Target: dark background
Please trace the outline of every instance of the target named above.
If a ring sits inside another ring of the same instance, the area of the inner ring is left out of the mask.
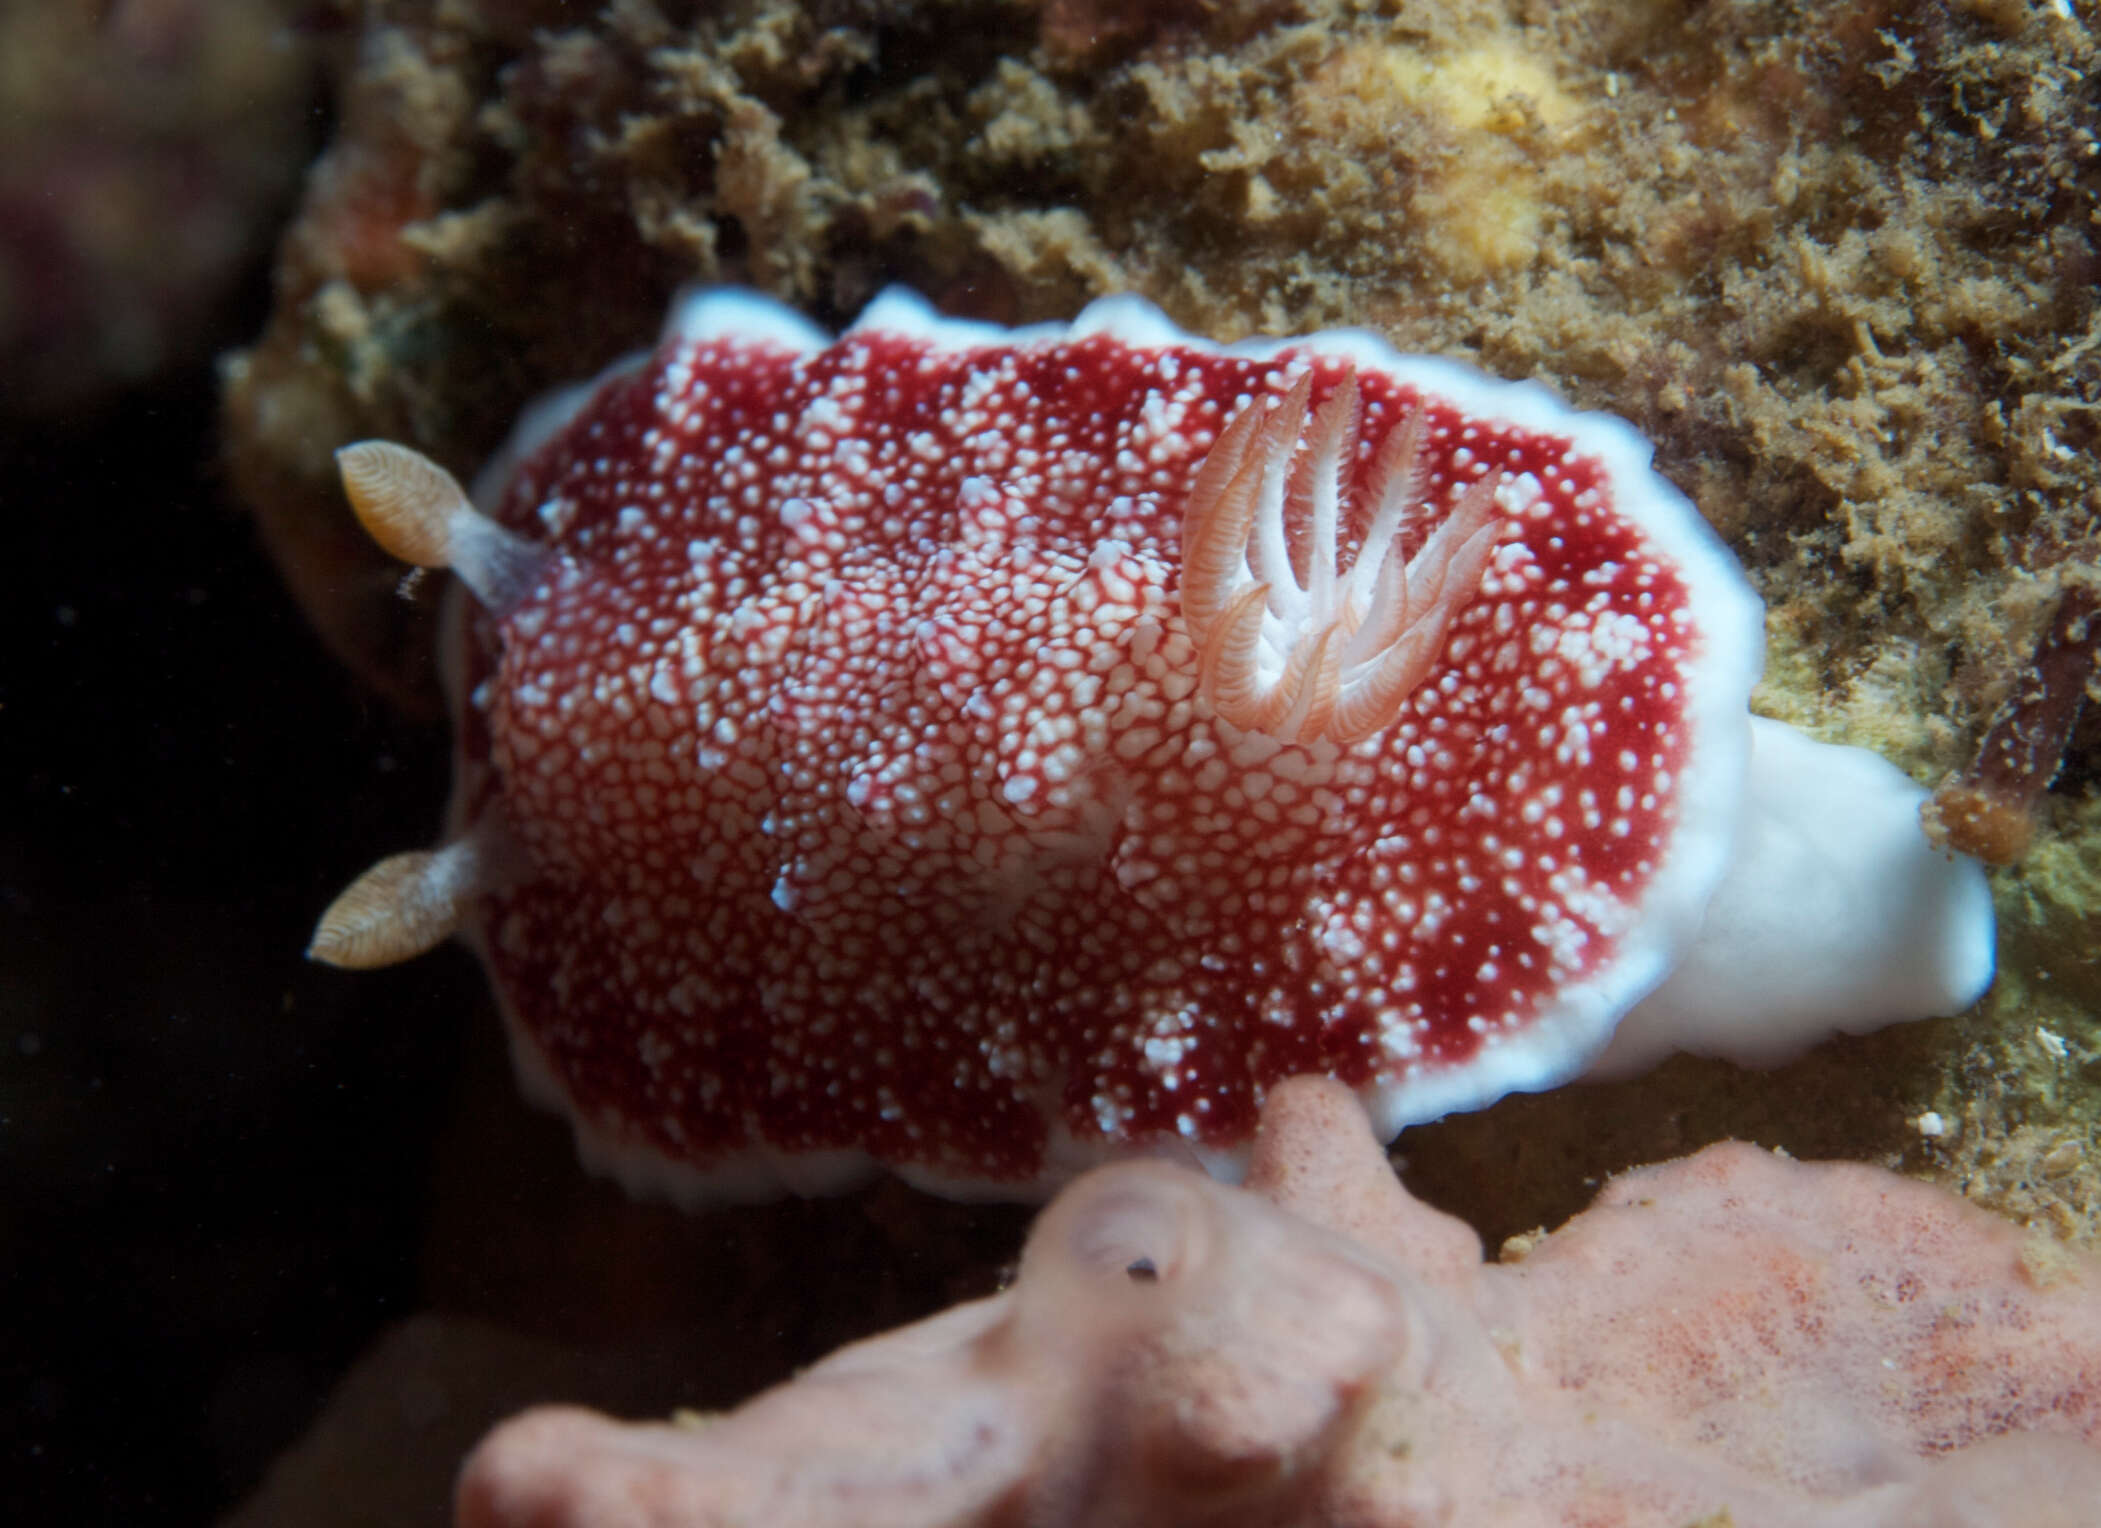
[[[733,1404],[851,1340],[998,1288],[1023,1238],[1027,1207],[949,1204],[883,1180],[839,1200],[789,1200],[693,1215],[636,1202],[579,1169],[566,1124],[520,1101],[481,973],[457,945],[385,971],[346,973],[307,963],[302,952],[320,910],[380,856],[437,841],[451,752],[443,722],[409,720],[360,687],[314,638],[227,489],[217,456],[217,374],[207,354],[142,389],[26,424],[0,410],[0,482],[20,537],[0,566],[0,1146],[0,1527],[213,1523],[248,1501],[247,1523],[440,1523],[457,1462],[482,1430],[530,1402],[563,1398],[632,1416]],[[295,1467],[256,1496],[266,1470],[307,1430],[354,1362],[378,1352],[361,1433],[336,1416],[336,1468]],[[260,261],[212,336],[216,353],[254,336],[268,303]],[[387,1367],[409,1316],[449,1335],[436,1371]],[[450,1398],[443,1417],[401,1426],[399,1397],[435,1381]]]
[[[306,1422],[345,1362],[414,1301],[427,1152],[458,1071],[463,1021],[478,1011],[480,983],[459,951],[356,979],[306,963],[301,952],[316,915],[342,883],[377,855],[434,838],[446,790],[443,728],[404,721],[364,694],[323,652],[282,590],[249,522],[230,505],[215,458],[216,379],[209,352],[145,388],[56,419],[0,419],[0,476],[11,539],[0,569],[0,1153],[0,1514],[20,1524],[208,1522],[232,1504]],[[226,307],[208,352],[254,335],[267,307],[267,277],[259,261]]]

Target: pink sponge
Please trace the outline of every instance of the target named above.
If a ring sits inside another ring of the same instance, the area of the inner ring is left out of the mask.
[[[1504,1264],[1484,1264],[1472,1231],[1409,1197],[1393,1177],[1354,1098],[1339,1083],[1305,1078],[1272,1091],[1245,1190],[1155,1161],[1104,1168],[1075,1183],[1037,1222],[1012,1289],[848,1349],[731,1414],[690,1423],[627,1425],[575,1410],[540,1410],[500,1427],[470,1458],[458,1489],[461,1524],[593,1528],[764,1523],[776,1528],[902,1525],[1537,1525],[1894,1528],[2101,1523],[2101,1268],[1941,1192],[1864,1166],[1800,1164],[1734,1143],[1617,1179],[1591,1209]]]

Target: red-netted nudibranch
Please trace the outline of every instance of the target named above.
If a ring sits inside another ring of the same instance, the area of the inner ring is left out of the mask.
[[[1925,843],[1915,787],[1888,763],[1749,718],[1763,610],[1733,560],[1623,422],[1351,332],[1222,346],[1186,335],[1136,297],[1102,299],[1069,324],[1008,330],[942,318],[909,293],[886,293],[838,340],[755,294],[715,290],[682,299],[656,348],[534,408],[470,495],[425,457],[383,442],[345,448],[341,473],[362,522],[395,555],[460,576],[445,635],[458,742],[453,828],[444,846],[378,864],[327,910],[312,952],[340,966],[382,965],[461,933],[487,964],[528,1089],[569,1113],[586,1160],[637,1189],[689,1203],[843,1187],[880,1164],[943,1192],[1035,1197],[1114,1149],[1174,1143],[1230,1173],[1274,1082],[1318,1072],[1350,1084],[1387,1138],[1407,1124],[1683,1047],[1769,1061],[1825,1033],[1964,1007],[1991,979],[1992,915],[1981,871]]]

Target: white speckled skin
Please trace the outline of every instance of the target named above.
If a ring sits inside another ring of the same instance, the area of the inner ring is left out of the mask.
[[[1687,1025],[1692,1047],[1747,1060],[1771,1061],[1832,1028],[1866,1027],[1968,1002],[1990,977],[1990,906],[1973,867],[1921,869],[1929,856],[1914,819],[1899,825],[1887,776],[1895,773],[1875,760],[1881,774],[1850,794],[1825,794],[1823,786],[1852,780],[1860,773],[1835,767],[1830,753],[1781,728],[1777,735],[1760,723],[1760,772],[1747,790],[1748,696],[1762,666],[1762,610],[1739,568],[1693,507],[1650,467],[1650,446],[1621,420],[1571,410],[1549,390],[1485,377],[1453,362],[1399,355],[1375,335],[1351,332],[1220,346],[1182,333],[1142,299],[1114,296],[1091,305],[1071,323],[1011,330],[943,318],[911,293],[886,293],[841,340],[921,355],[923,370],[951,375],[961,369],[993,388],[1007,387],[1017,347],[1052,347],[1092,339],[1127,348],[1142,361],[1160,351],[1178,358],[1186,376],[1209,370],[1245,376],[1243,386],[1278,389],[1287,371],[1320,370],[1331,387],[1334,377],[1352,370],[1383,395],[1389,428],[1396,399],[1410,395],[1444,411],[1447,432],[1463,426],[1468,440],[1478,421],[1485,438],[1548,440],[1563,454],[1538,469],[1545,476],[1594,473],[1597,488],[1577,498],[1575,519],[1556,520],[1545,512],[1546,494],[1530,513],[1514,467],[1499,498],[1512,524],[1482,592],[1482,612],[1498,601],[1518,608],[1519,563],[1535,552],[1552,557],[1565,536],[1580,546],[1589,512],[1630,530],[1632,554],[1679,590],[1674,636],[1661,625],[1644,634],[1632,612],[1638,607],[1614,607],[1593,620],[1587,602],[1625,572],[1620,562],[1594,564],[1597,582],[1550,592],[1514,629],[1490,628],[1486,618],[1456,629],[1446,679],[1464,688],[1491,689],[1500,682],[1488,668],[1492,648],[1540,659],[1545,710],[1515,710],[1482,718],[1479,751],[1459,751],[1486,762],[1492,750],[1518,738],[1521,764],[1506,775],[1474,774],[1466,807],[1482,806],[1488,817],[1463,825],[1455,813],[1431,873],[1488,883],[1529,874],[1559,858],[1573,887],[1518,899],[1513,894],[1495,927],[1449,963],[1467,974],[1480,962],[1485,993],[1408,1020],[1426,1031],[1439,1025],[1470,1027],[1483,1041],[1462,1062],[1418,1061],[1397,1027],[1389,1055],[1367,1078],[1361,1070],[1350,1079],[1383,1139],[1412,1123],[1480,1106],[1510,1091],[1541,1090],[1580,1074],[1600,1054],[1623,1015],[1661,984],[1667,984],[1640,1009],[1645,1019],[1610,1059],[1623,1069],[1644,1064],[1687,1041],[1674,1037],[1673,1025]],[[638,1192],[689,1204],[842,1188],[882,1164],[933,1190],[959,1196],[1039,1197],[1117,1147],[1158,1147],[1165,1140],[1231,1177],[1245,1159],[1245,1142],[1188,1117],[1163,1129],[1157,1122],[1122,1133],[1129,1116],[1109,1090],[1095,1095],[1105,1102],[1085,1116],[1044,1106],[1046,1138],[1034,1155],[980,1163],[935,1138],[946,1126],[929,1125],[926,1144],[866,1148],[850,1131],[827,1134],[798,1124],[797,1134],[778,1133],[745,1104],[755,1123],[741,1148],[719,1141],[687,1153],[648,1136],[641,1126],[661,1101],[616,1108],[580,1106],[565,1067],[545,1048],[549,1028],[568,1023],[542,992],[518,989],[495,939],[497,924],[483,923],[465,930],[490,963],[511,1030],[522,1079],[534,1096],[570,1113],[586,1160]],[[572,425],[595,432],[592,413],[606,388],[665,366],[656,382],[660,419],[684,417],[678,379],[697,366],[721,365],[723,355],[772,354],[776,363],[801,366],[827,353],[828,338],[799,316],[752,293],[705,291],[685,297],[673,310],[663,345],[653,355],[628,358],[592,381],[550,396],[522,418],[516,435],[475,483],[476,505],[491,515],[510,515],[513,530],[552,535],[563,578],[619,580],[607,571],[657,531],[640,508],[624,509],[619,524],[593,532],[602,544],[578,560],[563,541],[568,487],[534,487],[521,498],[519,483],[553,485],[583,446],[563,439]],[[1041,550],[1023,536],[1014,543],[1037,581],[1069,575],[1059,557],[1106,577],[1128,578],[1152,601],[1142,618],[1157,628],[1145,651],[1187,651],[1173,603],[1170,549],[1178,487],[1127,484],[1115,504],[1097,508],[1108,519],[1059,521]],[[1211,728],[1242,775],[1284,773],[1265,761],[1290,751],[1301,782],[1320,787],[1352,779],[1360,797],[1399,806],[1399,817],[1429,799],[1420,783],[1468,778],[1466,760],[1432,769],[1400,768],[1413,736],[1435,750],[1435,733],[1411,733],[1409,722],[1346,753],[1325,740],[1291,748],[1216,722],[1200,706],[1194,728]],[[771,899],[745,893],[738,915],[746,951],[809,937],[819,914],[851,918],[863,936],[896,944],[901,959],[927,964],[937,925],[914,925],[884,887],[858,886],[852,895],[821,905],[787,862],[777,878],[763,877],[752,884],[762,891],[770,879]],[[1682,762],[1673,772],[1625,752],[1635,734],[1616,728],[1616,714],[1573,722],[1589,684],[1582,671],[1637,666],[1644,643],[1681,640],[1677,666],[1655,694],[1667,695],[1673,746],[1682,743]],[[1314,975],[1292,991],[1317,1008],[1321,991],[1351,990],[1360,1009],[1369,991],[1378,1003],[1404,1009],[1414,999],[1382,978],[1366,986],[1361,947],[1389,931],[1375,921],[1362,932],[1319,922],[1323,911],[1352,905],[1314,896],[1282,921],[1300,924]],[[970,463],[955,502],[959,530],[926,566],[938,572],[939,559],[972,556],[971,527],[979,521],[1019,537],[1016,525],[1035,535],[1028,506],[1010,503],[1005,480],[971,454],[981,434],[960,434],[946,446],[946,461]],[[1550,737],[1558,726],[1564,752],[1572,739],[1602,758],[1628,760],[1615,780],[1621,806],[1611,805],[1612,790],[1570,787],[1567,805],[1547,806],[1556,836],[1567,818],[1569,844],[1528,837],[1519,813],[1536,811],[1542,783],[1552,784],[1553,742],[1533,743],[1533,728]],[[776,491],[770,482],[743,490],[756,497],[746,519],[769,535],[807,533],[812,547],[841,512],[808,486]],[[1586,874],[1576,840],[1609,839],[1613,816],[1641,796],[1642,874],[1607,885]],[[1173,956],[1195,973],[1221,942],[1232,946],[1240,936],[1230,912],[1204,912],[1212,884],[1190,888],[1204,896],[1162,897],[1147,915],[1200,930],[1192,945]],[[839,991],[799,1000],[792,1014],[771,995],[735,997],[743,1010],[736,1021],[778,1040],[814,1015],[851,1009],[872,988],[858,977]],[[1152,427],[1152,419],[1123,419],[1127,456],[1151,438],[1182,471],[1220,428],[1227,397],[1201,399],[1202,425]],[[1039,865],[1022,855],[1011,872],[978,879],[996,912],[1003,897],[1041,899],[1044,873],[1070,878],[1075,851],[1087,833],[1063,834],[1070,843]],[[813,435],[829,439],[838,417],[829,400],[804,401],[801,421],[782,414],[765,438],[794,471],[815,482],[824,470],[793,455]],[[463,757],[454,834],[473,830],[500,788],[515,815],[521,792],[498,781],[491,759]],[[993,1079],[1021,1077],[1032,1107],[1056,1098],[1060,1080],[1054,1046],[1011,1045]],[[803,821],[828,813],[857,832],[887,807],[855,795],[875,774],[824,782],[822,802]],[[1507,1008],[1493,990],[1514,965],[1540,961],[1574,973],[1543,995]],[[1119,1075],[1173,1070],[1184,1053],[1168,1042],[1116,1032]],[[472,642],[483,643],[481,674],[492,674],[496,649],[486,631],[471,638],[476,618],[463,604],[450,624],[449,667],[464,675]],[[841,1053],[835,1039],[772,1062],[776,1097],[797,1087],[796,1068],[815,1077]],[[959,598],[983,601],[965,613],[995,625],[1023,597],[960,579]],[[1407,836],[1422,831],[1422,825],[1394,826],[1389,837],[1333,857],[1341,877],[1355,876],[1371,854],[1398,853]],[[1291,1070],[1313,1070],[1323,1063],[1271,1064],[1229,1103],[1236,1117],[1249,1117],[1261,1086]],[[1434,909],[1397,919],[1403,950],[1436,945]],[[1144,824],[1136,808],[1122,818],[1119,802],[1091,830],[1130,846]],[[529,666],[531,631],[539,629],[540,612],[516,623],[503,660]],[[621,704],[645,710],[654,703],[673,705],[679,686],[639,685]],[[1599,959],[1569,957],[1549,925],[1584,925],[1573,937],[1607,953]],[[895,569],[915,573],[930,533],[916,529],[900,545]],[[456,685],[456,715],[469,727],[488,703]],[[1230,1002],[1198,1005],[1196,1018],[1228,1034]],[[664,488],[641,467],[620,488],[641,500]],[[1810,929],[1789,933],[1788,915],[1834,902],[1848,914],[1812,913]],[[1486,470],[1449,432],[1441,451],[1477,474]],[[1013,806],[1026,816],[1024,796],[992,796],[980,809],[989,819]],[[1921,978],[1914,957],[1923,945],[1953,952]],[[1203,808],[1211,822],[1236,811],[1237,786]],[[737,535],[728,522],[689,526],[676,535]],[[957,957],[957,968],[1000,952],[976,931],[977,954]],[[532,685],[513,687],[510,704],[540,705]],[[1259,844],[1243,843],[1222,857],[1235,870]],[[538,824],[543,847],[563,836],[554,818]],[[709,619],[730,620],[733,605],[719,602],[701,612]],[[868,589],[862,571],[825,585]],[[1942,886],[1923,913],[1916,905],[1921,887]],[[707,889],[656,887],[706,901]],[[1114,931],[1104,937],[1111,953],[1130,943]],[[681,468],[705,478],[710,470],[687,457]],[[1124,890],[1136,901],[1150,895],[1135,879]],[[848,512],[851,541],[869,529]],[[541,901],[555,909],[567,893],[558,887]],[[510,957],[514,969],[531,963],[515,946]],[[1269,1042],[1260,1026],[1249,1030],[1256,1048]],[[1566,506],[1575,491],[1563,481],[1558,500]],[[665,994],[640,992],[634,1002],[645,1005]],[[548,732],[549,747],[567,747],[557,731]],[[830,679],[849,672],[844,665],[820,671]],[[1636,628],[1632,639],[1610,623],[1627,622]],[[1263,967],[1268,982],[1284,967],[1275,963]],[[1866,961],[1860,949],[1865,942],[1881,953]],[[1053,962],[1045,970],[1068,972],[1072,962]],[[1854,875],[1833,880],[1834,867],[1849,867]],[[1775,981],[1773,967],[1785,966],[1788,983]],[[751,983],[735,967],[725,981]],[[1166,379],[1153,402],[1170,401]],[[693,506],[670,506],[675,514],[695,514]],[[1819,943],[1808,935],[1845,931]],[[982,794],[993,783],[982,779],[971,786]],[[764,719],[765,696],[750,715]],[[601,988],[579,986],[582,1001]],[[1576,797],[1594,794],[1600,799],[1580,806]],[[1764,1023],[1768,1006],[1782,1025]],[[1051,434],[1057,421],[1032,426]],[[1717,885],[1727,889],[1710,911]],[[912,869],[934,863],[921,854]],[[1504,976],[1487,978],[1501,961]],[[900,978],[900,991],[920,976]]]

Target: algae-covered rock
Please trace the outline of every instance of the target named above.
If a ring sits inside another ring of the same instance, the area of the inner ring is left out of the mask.
[[[1108,6],[1083,0],[844,0],[812,5],[406,0],[365,9],[340,127],[284,245],[271,325],[228,369],[227,444],[237,480],[322,632],[371,679],[408,699],[431,694],[428,586],[408,598],[341,509],[328,452],[359,436],[405,440],[464,474],[495,445],[524,401],[647,340],[681,283],[746,282],[837,324],[888,282],[910,283],[947,311],[1010,321],[1063,316],[1102,291],[1138,290],[1187,328],[1224,339],[1355,324],[1629,417],[1744,562],[1768,601],[1770,661],[1758,708],[1829,738],[1876,747],[1928,785],[1962,769],[2030,663],[2067,583],[2092,567],[2101,502],[2100,105],[2088,84],[2101,58],[2087,13],[2052,0],[1896,5],[1889,0],[1395,4],[1262,0]],[[1638,1081],[1516,1101],[1403,1137],[1415,1184],[1500,1235],[1562,1217],[1603,1173],[1736,1133],[1805,1153],[1895,1161],[2089,1240],[2101,1232],[2101,1181],[2089,1155],[2101,1082],[2101,982],[2094,974],[2097,737],[2091,709],[2038,811],[2034,850],[1997,879],[2004,973],[1998,992],[1970,1015],[1837,1044],[1771,1074],[1685,1060]]]

